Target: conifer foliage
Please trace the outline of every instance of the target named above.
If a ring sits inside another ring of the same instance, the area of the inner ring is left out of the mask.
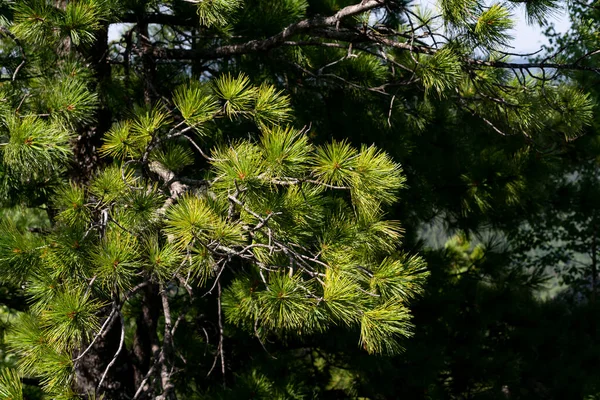
[[[334,324],[361,326],[360,342],[368,352],[392,352],[397,349],[397,338],[411,334],[406,302],[420,292],[425,273],[421,259],[403,256],[395,250],[401,231],[397,222],[384,220],[382,207],[393,202],[404,181],[400,169],[387,155],[369,146],[358,150],[341,141],[315,147],[310,144],[305,132],[286,125],[290,108],[288,98],[268,85],[252,86],[247,77],[226,75],[211,83],[185,85],[175,91],[174,110],[157,107],[136,111],[131,120],[116,123],[104,136],[100,154],[113,160],[97,172],[86,186],[72,182],[58,183],[48,207],[55,211],[53,228],[37,240],[7,224],[4,228],[2,265],[5,276],[24,284],[33,303],[16,323],[9,343],[19,357],[19,370],[26,376],[41,376],[43,388],[54,397],[70,389],[73,370],[85,354],[84,348],[102,336],[110,323],[124,324],[123,309],[141,287],[153,283],[159,285],[164,315],[164,342],[155,363],[167,369],[166,380],[174,366],[166,353],[176,350],[175,330],[186,314],[171,314],[170,301],[188,290],[189,296],[216,293],[224,322],[242,326],[259,338],[273,334],[321,332]],[[46,122],[27,116],[6,126],[9,141],[4,151],[5,160],[14,160],[15,165],[40,165],[40,174],[63,160],[47,156],[55,146],[59,156],[69,156],[69,141],[44,143]],[[205,127],[219,119],[239,116],[253,120],[262,128],[259,139],[223,142],[208,154],[201,150]],[[196,146],[207,163],[201,179],[180,178],[175,171],[195,162],[190,151]],[[220,278],[227,268],[234,270],[231,282],[222,287]],[[22,139],[24,130],[33,137],[40,126],[40,137]],[[124,350],[121,342],[114,359]],[[182,116],[178,125],[172,121],[175,116]],[[57,117],[57,124],[67,122]]]
[[[518,133],[535,143],[556,132],[574,138],[591,118],[591,101],[567,81],[547,79],[544,70],[579,69],[576,63],[511,64],[499,50],[507,38],[513,3],[489,6],[471,1],[441,0],[442,24],[401,1],[203,0],[27,0],[1,3],[0,203],[28,216],[41,207],[47,214],[47,220],[24,227],[9,219],[0,224],[0,279],[22,290],[28,302],[13,320],[6,341],[17,358],[14,367],[0,373],[0,398],[23,398],[22,378],[38,383],[47,398],[171,399],[228,396],[227,384],[245,386],[266,397],[303,398],[292,382],[272,384],[258,369],[235,378],[227,346],[228,337],[242,335],[260,343],[267,354],[269,344],[299,341],[340,327],[356,333],[356,341],[366,353],[393,354],[401,351],[401,339],[411,336],[409,303],[421,293],[427,274],[422,258],[400,251],[401,226],[385,216],[406,182],[400,165],[374,145],[354,145],[348,140],[321,140],[310,127],[298,127],[291,98],[293,74],[314,84],[377,93],[390,100],[388,124],[395,113],[410,116],[430,99],[449,100],[453,109],[479,116],[491,129],[504,135]],[[530,19],[540,19],[553,3],[544,0],[527,2]],[[225,390],[202,387],[215,368],[224,376]],[[123,31],[109,47],[107,38],[111,25]]]

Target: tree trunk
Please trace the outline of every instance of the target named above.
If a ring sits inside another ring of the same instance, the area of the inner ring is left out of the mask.
[[[102,137],[110,128],[112,124],[112,114],[109,108],[105,104],[101,104],[95,115],[96,123],[92,126],[86,127],[82,129],[74,145],[75,165],[71,171],[71,178],[76,182],[83,184],[87,183],[92,177],[95,171],[101,166],[102,162],[98,155],[98,150],[102,143]],[[91,60],[91,65],[94,70],[98,86],[100,87],[109,83],[111,78],[111,67],[107,60],[108,50],[108,25],[105,25],[101,30],[96,33],[97,37],[96,44],[93,46],[84,54],[87,59]]]
[[[598,275],[597,268],[597,226],[594,224],[593,230],[591,256],[592,256],[591,273],[591,288],[590,301],[592,304],[595,303],[596,292],[597,282],[597,273]]]
[[[156,89],[154,86],[156,75],[156,63],[152,54],[153,50],[149,37],[148,23],[145,19],[145,16],[140,16],[138,24],[138,47],[141,55],[144,85],[144,100],[147,105],[151,105],[156,98]]]

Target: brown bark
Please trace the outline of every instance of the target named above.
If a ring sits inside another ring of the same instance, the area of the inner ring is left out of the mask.
[[[153,52],[153,47],[150,38],[148,27],[148,22],[144,17],[140,17],[138,24],[138,49],[141,54],[142,67],[143,71],[144,91],[144,100],[147,106],[148,105],[152,104],[156,97],[156,90],[154,85],[156,74],[156,64]]]
[[[63,56],[67,56],[71,52],[72,44],[70,36],[65,36],[61,41],[57,50],[59,55]],[[55,3],[56,8],[65,11],[69,0],[56,0]]]
[[[110,129],[112,122],[112,116],[111,112],[101,99],[101,104],[99,108],[96,112],[95,119],[96,123],[92,126],[85,127],[80,131],[79,135],[74,144],[75,164],[71,171],[71,178],[76,182],[85,183],[91,178],[102,162],[98,154],[98,150],[102,144],[102,136]],[[87,50],[84,56],[91,61],[90,63],[95,72],[98,87],[100,88],[109,83],[111,76],[111,67],[107,60],[108,50],[108,25],[105,25],[102,30],[96,33],[97,40],[94,46]]]
[[[597,250],[598,252],[597,245],[597,228],[594,224],[592,239],[592,243],[591,256],[592,260],[591,269],[591,287],[590,302],[595,303],[597,283]]]

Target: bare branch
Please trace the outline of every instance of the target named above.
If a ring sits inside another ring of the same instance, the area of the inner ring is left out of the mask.
[[[98,332],[94,337],[92,341],[89,345],[77,358],[73,359],[73,363],[75,364],[76,363],[86,355],[96,342],[98,339],[104,332],[104,331],[109,324],[112,320],[118,309],[114,308],[113,308],[111,312],[103,324]]]
[[[121,334],[120,339],[119,346],[113,358],[107,366],[105,370],[97,387],[96,391],[99,392],[110,369],[116,362],[123,348],[124,341],[125,335],[125,322],[122,314],[119,312],[120,319],[121,323]]]
[[[221,361],[221,369],[223,381],[223,385],[225,386],[225,362],[223,345],[224,343],[223,322],[222,317],[221,292],[221,288],[220,281],[217,281],[218,295],[217,299],[218,307],[218,316],[219,336],[218,353],[214,361],[212,366],[207,375],[207,376],[211,374],[214,369],[218,357]]]
[[[163,392],[157,399],[165,399],[169,398],[169,394],[175,389],[174,384],[170,381],[171,373],[168,369],[168,364],[170,364],[170,359],[173,352],[174,345],[173,340],[173,330],[171,314],[167,293],[161,284],[160,291],[165,321],[163,344],[159,359],[159,363],[161,366],[161,381]]]
[[[155,48],[154,55],[159,58],[178,59],[194,58],[207,59],[213,59],[256,52],[263,52],[281,45],[289,38],[295,35],[320,28],[329,27],[337,28],[342,19],[349,17],[384,6],[387,0],[364,0],[359,3],[345,7],[332,16],[326,17],[319,16],[306,19],[290,25],[277,34],[266,39],[262,40],[253,40],[245,43],[228,45],[221,46],[213,49],[197,52],[192,52],[188,50]]]

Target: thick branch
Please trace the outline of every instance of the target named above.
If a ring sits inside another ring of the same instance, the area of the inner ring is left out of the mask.
[[[161,180],[168,184],[169,188],[170,196],[167,200],[163,206],[159,211],[159,214],[163,214],[170,205],[174,203],[176,199],[188,189],[188,186],[184,184],[177,180],[174,173],[166,168],[160,163],[157,161],[153,161],[149,163],[149,169],[154,173],[159,176]]]
[[[258,52],[263,52],[282,45],[285,41],[295,35],[306,32],[328,27],[337,28],[342,19],[356,15],[383,6],[386,0],[364,0],[360,3],[345,7],[332,16],[326,17],[319,16],[306,19],[290,25],[277,34],[266,39],[262,40],[253,40],[244,43],[221,46],[213,49],[204,50],[195,52],[195,51],[180,49],[166,49],[154,48],[154,56],[158,58],[175,59],[216,59],[229,56]]]

